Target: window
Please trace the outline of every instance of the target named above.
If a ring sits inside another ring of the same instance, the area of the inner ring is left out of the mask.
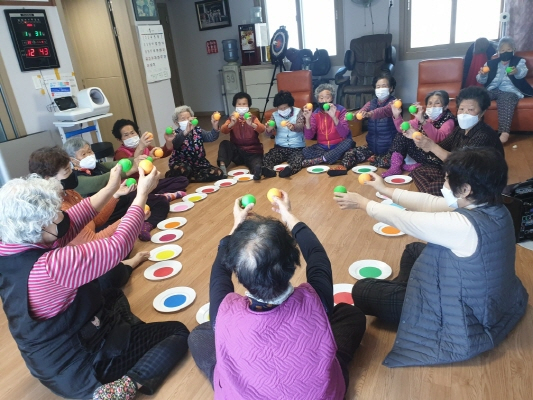
[[[327,50],[333,65],[339,65],[343,63],[344,49],[344,35],[342,23],[342,0],[263,0],[267,24],[270,38],[281,25],[286,26],[289,36],[288,47],[293,47],[299,49],[307,48],[314,52],[317,48]]]
[[[485,37],[491,40],[497,40],[500,35],[500,16],[503,6],[503,0],[402,0],[401,5],[400,17],[401,21],[400,32],[401,59],[415,59],[435,57],[463,56],[468,48],[477,38]]]

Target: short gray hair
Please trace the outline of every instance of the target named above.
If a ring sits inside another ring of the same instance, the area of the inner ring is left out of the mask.
[[[61,193],[62,187],[58,179],[44,179],[35,173],[23,178],[13,179],[0,188],[0,239],[3,243],[10,244],[38,243],[42,242],[42,229],[56,219],[62,203]]]
[[[89,145],[89,143],[84,140],[81,136],[76,136],[69,139],[64,143],[63,148],[70,157],[76,158],[76,152],[83,148],[87,145]]]
[[[316,99],[318,99],[318,94],[325,90],[329,91],[331,94],[333,103],[335,100],[335,86],[331,84],[327,83],[322,83],[324,84],[320,84],[315,90],[314,94]]]
[[[193,116],[194,118],[194,113],[190,106],[184,105],[183,105],[176,108],[172,116],[172,119],[175,124],[178,125],[178,119],[180,114],[184,112],[189,112],[192,118]]]
[[[513,38],[509,36],[504,36],[499,40],[498,47],[498,52],[503,44],[509,44],[512,48],[514,52],[516,49],[515,42]]]

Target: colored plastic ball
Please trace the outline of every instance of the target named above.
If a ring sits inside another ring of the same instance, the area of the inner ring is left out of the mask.
[[[213,115],[213,119],[216,121],[219,121],[221,117],[221,114],[219,112],[215,112]]]
[[[416,133],[415,131],[412,135],[412,139],[414,140],[415,139],[419,139],[423,136],[421,132],[416,131]]]
[[[346,120],[350,121],[354,119],[354,114],[350,112],[349,112],[347,113],[346,114]]]
[[[359,183],[363,185],[364,185],[365,182],[370,181],[372,180],[372,176],[370,174],[364,173],[358,177],[358,179]]]
[[[326,112],[327,111],[330,109],[330,105],[329,103],[325,103],[323,106],[323,108]]]
[[[400,126],[401,130],[405,131],[409,129],[410,127],[410,126],[409,122],[405,121],[403,122],[402,122]]]
[[[418,109],[415,105],[410,105],[408,109],[409,113],[413,114],[417,113]]]
[[[132,164],[131,160],[130,160],[126,158],[119,160],[118,162],[122,167],[122,171],[126,173],[131,170],[133,164]]]
[[[154,156],[159,158],[163,157],[164,153],[162,149],[160,148],[155,148],[154,151]]]
[[[146,173],[144,174],[148,174],[152,171],[153,167],[153,163],[150,161],[146,159],[145,159],[139,162],[139,168],[143,170]]]
[[[191,123],[192,126],[197,126],[199,122],[198,119],[197,120],[196,118],[192,120]]]
[[[394,100],[393,106],[397,108],[401,108],[402,106],[402,102],[400,100],[396,100],[395,102]]]
[[[136,184],[137,183],[136,179],[132,178],[128,178],[125,182],[127,187],[131,187],[131,186]]]
[[[270,202],[273,203],[274,199],[272,198],[275,196],[281,198],[282,198],[282,194],[280,190],[276,188],[271,188],[267,193],[267,197]]]
[[[174,133],[173,128],[169,126],[169,128],[168,126],[165,130],[165,134],[170,135],[172,135]]]
[[[345,186],[339,185],[341,186],[336,186],[333,191],[335,193],[347,193],[347,190]]]
[[[256,204],[256,198],[251,194],[245,194],[241,199],[241,206],[244,208],[250,204]]]
[[[268,122],[268,125],[271,127],[275,127],[276,124],[275,121],[271,120]]]
[[[513,70],[513,68],[511,67],[507,67],[506,70],[507,75],[508,74],[512,72]]]

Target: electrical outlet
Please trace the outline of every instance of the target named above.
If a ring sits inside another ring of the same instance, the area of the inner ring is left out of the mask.
[[[389,7],[392,7],[393,5],[393,0],[389,0]]]

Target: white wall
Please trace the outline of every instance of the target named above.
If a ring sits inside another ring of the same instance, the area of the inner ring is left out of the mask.
[[[12,6],[1,6],[0,11],[1,16],[0,21],[0,51],[16,100],[16,104],[20,111],[27,134],[32,134],[44,130],[57,131],[52,122],[56,120],[52,112],[47,111],[47,107],[52,101],[47,94],[43,95],[40,91],[35,89],[32,76],[41,75],[40,71],[21,72],[3,10],[21,8]],[[53,38],[60,65],[59,73],[73,73],[73,67],[56,7],[31,7],[45,10]],[[54,69],[41,70],[44,75],[54,75]]]
[[[175,22],[173,26],[173,37],[177,55],[181,81],[185,102],[196,111],[210,111],[223,109],[218,71],[224,64],[221,40],[226,39],[238,39],[237,25],[248,22],[250,9],[253,5],[253,0],[229,0],[232,23],[232,27],[199,32],[194,3],[187,0],[166,0],[170,16]],[[355,4],[350,0],[344,0],[344,49],[348,50],[351,39],[366,35],[372,34],[372,27],[369,10]],[[407,102],[415,102],[418,77],[418,60],[398,62],[394,73],[398,82],[397,95]],[[387,21],[388,0],[376,0],[372,7],[374,18],[374,33],[386,33]],[[391,12],[390,26],[393,37],[393,43],[398,49],[400,24],[399,17],[400,0],[395,0]],[[208,55],[205,49],[205,41],[214,39],[218,40],[219,54]],[[341,66],[332,66],[329,76],[333,77],[335,73]],[[366,27],[365,24],[365,10],[366,12]]]
[[[222,40],[231,39],[238,39],[238,25],[249,23],[250,15],[250,9],[253,5],[253,0],[229,0],[229,4],[232,26],[230,27],[203,31],[199,31],[194,2],[189,0],[167,0],[168,13],[173,23],[172,32],[173,36],[184,99],[186,104],[192,107],[195,112],[201,112],[223,110],[223,104],[220,85],[219,69],[225,64],[222,47]],[[209,40],[217,40],[219,53],[207,55],[205,43]]]

